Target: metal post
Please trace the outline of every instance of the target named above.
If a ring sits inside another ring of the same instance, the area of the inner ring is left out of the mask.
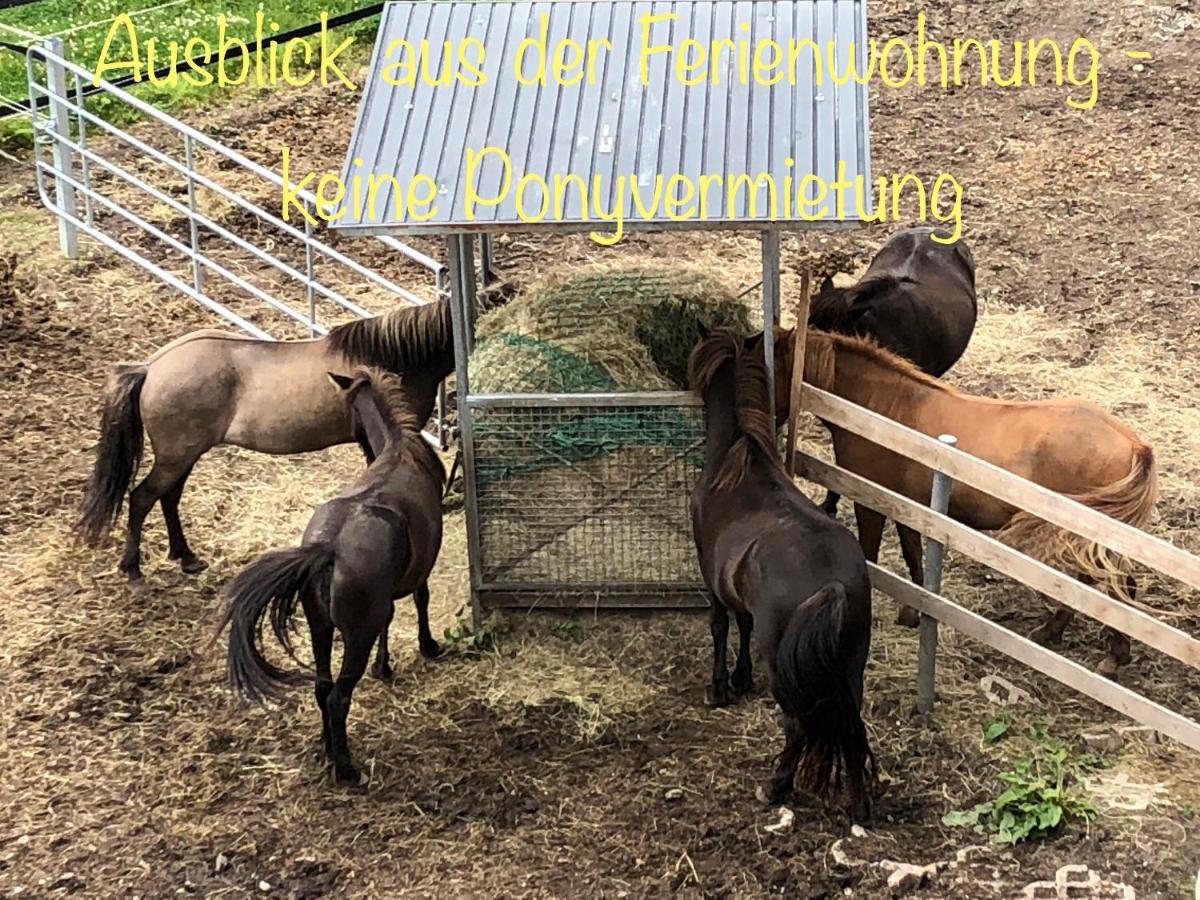
[[[449,448],[449,430],[446,423],[447,403],[446,381],[442,380],[438,387],[435,410],[437,433],[440,448],[443,452]],[[447,276],[444,269],[439,269],[435,274],[435,302],[452,302],[449,297],[449,290],[446,283]]]
[[[493,256],[492,239],[490,234],[484,233],[480,235],[480,282],[482,286],[486,287],[490,276],[494,273],[493,264]]]
[[[204,271],[200,253],[199,238],[199,228],[196,216],[198,209],[196,186],[194,178],[194,151],[192,139],[190,134],[184,133],[184,142],[185,162],[187,170],[186,178],[189,210],[191,214],[189,218],[193,274],[193,285],[197,293],[204,294]]]
[[[316,296],[314,286],[315,260],[313,245],[312,225],[309,215],[305,215],[305,224],[304,235],[306,262],[306,294],[309,310],[310,337],[316,337]],[[305,212],[310,214],[309,205],[306,200],[305,207]]]
[[[92,185],[90,178],[89,158],[87,154],[88,146],[88,134],[86,118],[84,114],[85,106],[83,86],[81,79],[75,78],[75,96],[76,120],[78,124],[78,143],[83,152],[80,157],[82,185],[87,189],[84,194],[85,220],[86,224],[89,228],[94,227],[94,207],[91,194]]]
[[[801,294],[796,309],[796,325],[793,333],[792,372],[790,387],[787,442],[785,452],[785,468],[790,477],[795,475],[795,457],[798,441],[799,419],[802,397],[802,387],[806,356],[807,326],[810,310],[811,274],[810,268],[807,264],[803,271],[801,282]]]
[[[475,302],[475,270],[473,260],[473,240],[470,235],[455,234],[447,236],[447,246],[450,263],[451,306],[456,364],[456,386],[461,448],[463,463],[464,507],[466,518],[472,616],[476,629],[482,624],[483,616],[478,587],[482,582],[480,541],[476,490],[472,411],[468,399],[470,395],[468,364],[473,326],[472,310]]]
[[[46,59],[47,81],[52,127],[55,138],[53,149],[54,168],[56,173],[56,199],[59,213],[58,220],[61,252],[68,258],[78,258],[78,241],[76,225],[73,220],[79,217],[74,187],[61,176],[73,177],[73,156],[69,148],[63,144],[63,140],[70,140],[70,119],[66,69],[59,60],[64,59],[64,45],[61,37],[51,37],[46,40],[47,54]]]
[[[763,350],[768,382],[768,395],[769,413],[773,418],[775,409],[775,350],[774,329],[779,320],[780,298],[780,234],[778,228],[770,228],[762,231],[763,339]]]
[[[919,631],[917,693],[917,711],[927,715],[933,711],[935,699],[936,658],[938,637],[938,621],[922,612],[920,616]],[[924,557],[924,588],[933,593],[940,593],[944,555],[944,544],[929,537],[926,542]],[[944,472],[934,471],[930,506],[936,512],[945,514],[948,509],[953,480]],[[957,440],[955,436],[944,434],[939,437],[940,441],[950,447],[956,446]]]

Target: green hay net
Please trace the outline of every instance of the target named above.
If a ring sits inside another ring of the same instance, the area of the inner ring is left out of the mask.
[[[479,393],[576,393],[686,390],[689,353],[707,329],[726,328],[744,336],[753,330],[747,307],[729,289],[696,266],[647,263],[638,265],[594,266],[545,277],[478,321],[476,347],[471,357],[472,389]],[[697,435],[696,417],[676,409],[625,407],[612,409],[574,410],[567,416],[502,415],[499,409],[479,417],[476,432],[480,452],[477,475],[481,483],[551,467],[582,463],[628,448],[664,448],[682,453],[695,446]]]

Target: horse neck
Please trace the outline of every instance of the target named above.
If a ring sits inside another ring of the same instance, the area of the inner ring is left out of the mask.
[[[867,355],[842,348],[835,348],[836,360],[833,392],[843,398],[894,419],[903,419],[901,412],[923,399],[934,387],[902,370],[896,369]]]
[[[401,441],[401,427],[393,423],[390,413],[385,407],[385,400],[372,389],[366,388],[358,392],[354,399],[354,412],[367,437],[368,442],[376,458],[380,457],[391,448],[399,446]]]
[[[703,396],[706,428],[706,456],[704,468],[704,480],[708,481],[718,472],[728,452],[739,436],[736,418],[736,390],[734,361],[730,360],[721,366],[711,381]]]

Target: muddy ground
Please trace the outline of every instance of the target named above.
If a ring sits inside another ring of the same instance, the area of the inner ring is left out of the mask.
[[[313,507],[351,477],[360,460],[349,448],[282,460],[218,449],[200,464],[184,498],[184,524],[210,569],[190,578],[166,562],[161,520],[152,516],[145,546],[149,591],[132,595],[115,572],[118,541],[95,550],[74,547],[68,531],[91,463],[99,391],[112,362],[143,357],[176,334],[216,322],[196,305],[91,244],[77,263],[59,259],[52,220],[39,208],[27,168],[4,163],[0,203],[0,334],[4,502],[0,508],[0,708],[0,892],[26,896],[463,896],[887,896],[887,862],[950,863],[911,897],[1046,896],[1061,866],[1087,864],[1100,882],[1071,896],[1191,897],[1200,860],[1200,775],[1194,753],[1136,730],[1112,738],[1086,791],[1100,814],[1092,823],[1013,850],[940,822],[943,814],[997,796],[1000,774],[1034,751],[1039,728],[1073,748],[1084,731],[1113,731],[1128,721],[964,638],[944,635],[937,712],[931,723],[912,718],[915,637],[893,626],[891,604],[879,597],[865,713],[887,786],[864,836],[851,835],[843,811],[797,798],[793,830],[777,835],[753,796],[779,740],[772,705],[761,689],[730,710],[708,711],[701,703],[709,653],[707,622],[698,615],[506,615],[493,622],[494,647],[428,662],[417,656],[411,612],[396,616],[396,683],[363,682],[352,713],[351,742],[370,779],[361,791],[335,789],[315,747],[317,718],[306,690],[280,707],[247,711],[225,691],[221,649],[209,644],[221,587],[260,551],[295,540]],[[1080,394],[1108,406],[1157,446],[1163,496],[1151,531],[1197,552],[1200,490],[1200,259],[1193,228],[1199,203],[1198,14],[1187,1],[1122,6],[1008,0],[989,4],[927,3],[931,23],[951,34],[1094,38],[1103,52],[1100,104],[1088,113],[1068,109],[1062,89],[875,92],[872,102],[876,171],[954,172],[967,186],[966,234],[979,265],[981,320],[973,345],[952,376],[964,388],[1015,397]],[[240,96],[189,116],[205,131],[274,166],[283,139],[306,165],[338,168],[354,113],[353,98],[304,91]],[[679,237],[632,237],[610,252],[582,240],[510,237],[498,242],[501,268],[516,279],[586,255],[678,255]],[[946,593],[1024,633],[1044,609],[1033,595],[952,557]],[[788,289],[802,260],[855,275],[893,225],[850,235],[787,239]],[[1196,674],[1140,646],[1126,684],[1197,718]],[[454,625],[466,595],[462,512],[452,511],[432,593],[435,632]],[[741,288],[757,281],[757,245],[749,236],[689,235],[686,250]],[[1143,600],[1180,628],[1200,636],[1198,597],[1163,578],[1145,577]],[[354,251],[402,284],[427,295],[429,278],[382,250],[357,244]],[[875,34],[909,33],[916,10],[892,1],[870,5]],[[979,680],[999,673],[1029,693],[1030,700],[1003,710],[984,697]],[[1101,657],[1097,628],[1077,624],[1064,651],[1091,666]],[[982,731],[999,717],[1011,723],[1007,737],[986,745]],[[236,209],[212,207],[229,227],[250,228]],[[1137,71],[1122,50],[1150,49],[1154,58]],[[268,274],[244,260],[238,270],[266,280]]]

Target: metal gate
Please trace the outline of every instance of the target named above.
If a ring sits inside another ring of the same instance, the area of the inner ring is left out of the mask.
[[[368,317],[394,303],[422,304],[446,293],[446,267],[439,261],[392,237],[381,237],[351,255],[306,220],[300,225],[284,221],[280,213],[283,178],[233,149],[113,85],[100,80],[97,92],[116,106],[101,116],[85,102],[85,89],[92,91],[93,73],[64,58],[61,39],[53,38],[27,52],[30,113],[34,130],[36,183],[43,204],[58,217],[61,247],[67,257],[76,257],[80,232],[193,299],[234,326],[260,339],[324,335],[330,323],[347,315]],[[360,258],[366,252],[413,270],[414,278],[426,281],[424,289],[411,291]],[[438,401],[436,442],[444,448],[448,443],[444,386]],[[298,191],[298,200],[312,213],[317,199],[310,191]],[[132,116],[140,120],[137,127],[115,124]]]

